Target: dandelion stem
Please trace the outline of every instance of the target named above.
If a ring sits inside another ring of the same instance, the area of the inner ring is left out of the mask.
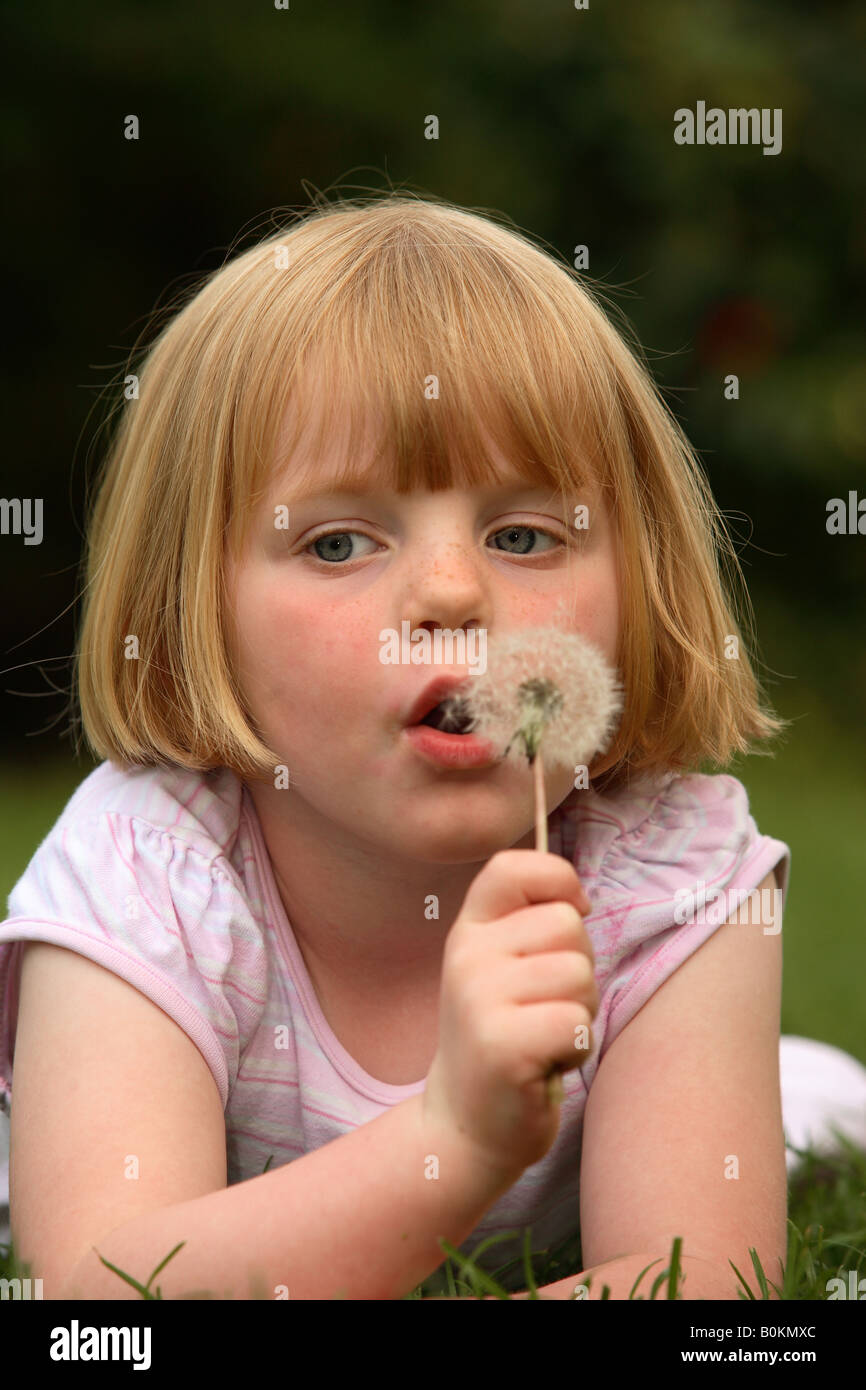
[[[547,1075],[546,1082],[546,1090],[547,1100],[550,1105],[557,1105],[562,1103],[564,1099],[564,1092],[562,1084],[559,1065],[555,1064],[550,1070]]]
[[[548,852],[547,814],[543,762],[540,749],[532,761],[534,776],[535,802],[535,823],[536,851]]]
[[[535,817],[536,851],[548,852],[547,816],[543,761],[540,748],[534,757],[530,759],[533,769],[535,797]],[[546,1092],[548,1103],[552,1105],[560,1105],[565,1098],[558,1064],[553,1064],[546,1078]]]

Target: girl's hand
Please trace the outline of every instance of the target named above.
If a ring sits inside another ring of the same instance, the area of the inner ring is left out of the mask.
[[[557,854],[511,849],[494,855],[474,880],[446,940],[440,989],[439,1042],[423,1095],[425,1113],[466,1137],[489,1164],[516,1175],[540,1160],[552,1145],[559,1126],[559,1108],[549,1102],[545,1078],[555,1062],[565,1071],[581,1065],[593,1047],[589,1027],[599,1005],[592,947],[580,913],[591,909],[574,867]],[[576,1028],[587,1026],[586,1046],[576,1046]]]

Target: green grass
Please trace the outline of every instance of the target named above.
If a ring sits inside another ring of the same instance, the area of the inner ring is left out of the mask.
[[[765,1301],[775,1294],[780,1301],[826,1301],[830,1279],[841,1278],[847,1291],[849,1271],[855,1271],[858,1280],[866,1276],[866,1155],[841,1137],[839,1153],[829,1156],[803,1150],[788,1185],[788,1249],[783,1272],[764,1271],[755,1251],[751,1250],[752,1268],[742,1270],[731,1261],[739,1300]],[[510,1236],[506,1234],[480,1243],[470,1259],[443,1241],[446,1295],[483,1298],[489,1295],[504,1299],[510,1298],[505,1288],[474,1262],[484,1249]],[[563,1244],[558,1253],[530,1251],[529,1230],[524,1233],[523,1267],[529,1298],[538,1298],[536,1288],[582,1272],[579,1238]],[[636,1280],[629,1299],[683,1299],[683,1288],[679,1263],[681,1241],[678,1237],[672,1244],[669,1263],[662,1271],[648,1266]],[[144,1283],[99,1256],[120,1280],[137,1289],[142,1300],[162,1299],[161,1287],[153,1281],[186,1242],[180,1242],[163,1258]],[[17,1264],[13,1248],[0,1245],[0,1278],[27,1277],[32,1271]],[[401,1301],[435,1296],[420,1284]],[[201,1300],[215,1299],[214,1293],[204,1290],[177,1296]]]

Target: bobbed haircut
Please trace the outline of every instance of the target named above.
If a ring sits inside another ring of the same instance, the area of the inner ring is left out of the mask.
[[[700,464],[657,387],[627,323],[617,332],[604,310],[602,289],[512,228],[441,199],[392,193],[319,202],[182,293],[136,369],[138,398],[123,401],[105,458],[86,534],[82,619],[74,657],[74,692],[86,741],[95,755],[123,766],[174,765],[202,771],[227,766],[243,779],[272,779],[280,759],[263,741],[239,688],[230,656],[226,558],[242,554],[255,506],[304,435],[313,454],[335,426],[328,405],[336,401],[349,426],[345,465],[334,486],[376,486],[398,492],[484,486],[499,481],[490,442],[532,481],[555,490],[566,505],[587,487],[600,487],[613,516],[621,591],[617,665],[625,694],[622,718],[610,749],[589,769],[595,790],[611,791],[637,775],[724,765],[788,725],[765,706],[747,649],[754,641],[752,611],[737,555]],[[374,452],[362,448],[372,419],[380,424]],[[138,659],[128,659],[130,639],[137,639]],[[437,376],[438,398],[424,387]]]

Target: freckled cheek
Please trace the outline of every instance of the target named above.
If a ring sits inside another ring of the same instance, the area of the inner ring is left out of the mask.
[[[619,617],[615,575],[606,569],[590,575],[585,573],[577,587],[574,611],[576,622],[580,629],[606,656],[609,662],[615,663]]]
[[[283,592],[273,595],[261,592],[249,596],[245,607],[244,658],[248,671],[254,672],[260,699],[278,707],[273,712],[304,709],[312,724],[331,724],[336,717],[364,708],[375,695],[373,687],[378,674],[377,657],[379,642],[372,639],[358,615],[342,608],[309,604],[293,594],[289,600]]]

